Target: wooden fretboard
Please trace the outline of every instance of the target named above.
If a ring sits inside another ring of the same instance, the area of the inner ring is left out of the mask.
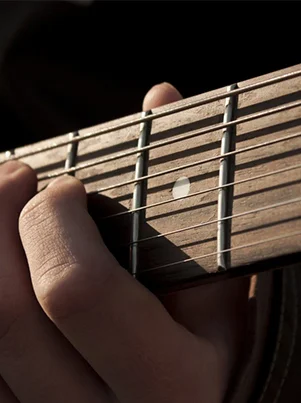
[[[79,130],[75,138],[68,134],[16,149],[12,154],[33,167],[39,178],[39,190],[43,189],[52,177],[68,172],[73,174],[83,182],[89,195],[90,210],[108,246],[124,266],[132,270],[134,252],[137,266],[137,278],[152,288],[177,287],[273,268],[296,262],[300,259],[301,243],[301,64],[287,69],[239,83],[153,110],[145,117],[140,113],[94,127]],[[12,153],[0,153],[0,162],[10,158]],[[141,144],[143,130],[146,137],[139,154],[137,146]],[[133,206],[134,188],[137,193]],[[137,168],[137,159],[142,166]]]

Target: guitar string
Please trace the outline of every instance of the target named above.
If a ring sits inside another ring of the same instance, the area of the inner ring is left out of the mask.
[[[38,176],[39,181],[50,179],[66,174],[72,173],[108,162],[112,162],[117,160],[123,158],[139,153],[151,150],[156,148],[165,146],[189,139],[209,133],[220,130],[240,124],[250,122],[250,121],[269,116],[273,114],[284,112],[301,106],[301,101],[297,101],[279,106],[280,107],[273,108],[260,112],[248,115],[245,117],[236,119],[226,123],[221,123],[214,125],[208,126],[203,129],[193,131],[189,133],[165,140],[152,143],[152,144],[145,146],[140,149],[135,148],[125,152],[113,155],[91,162],[89,162],[55,172]]]
[[[193,197],[222,189],[228,187],[244,183],[271,176],[298,169],[301,169],[301,164],[297,164],[270,172],[247,178],[233,182],[228,183],[223,185],[205,189],[200,191],[189,194],[185,196],[169,199],[159,202],[151,204],[146,205],[138,208],[132,209],[118,213],[117,213],[102,217],[101,219],[109,219],[125,215],[130,214],[137,211],[144,210],[175,202]]]
[[[296,231],[298,232],[293,232],[288,234],[274,237],[254,242],[242,245],[237,246],[232,248],[225,249],[221,251],[200,255],[194,257],[181,260],[163,265],[157,266],[150,268],[142,270],[141,270],[139,274],[143,274],[147,272],[155,271],[164,269],[173,266],[181,264],[184,264],[195,260],[199,260],[207,257],[216,256],[217,254],[231,252],[237,250],[260,245],[266,243],[272,242],[283,239],[301,235],[301,231]]]
[[[122,128],[117,125],[101,132],[91,133],[88,135],[77,138],[71,139],[76,141],[70,141],[58,144],[54,144],[49,148],[39,149],[32,153],[23,154],[16,157],[17,159],[22,158],[26,156],[33,155],[38,153],[56,148],[68,144],[76,143],[87,138],[106,133]],[[301,231],[296,233],[288,234],[283,236],[270,238],[270,239],[260,241],[236,247],[223,250],[218,252],[219,253],[223,253],[239,249],[253,246],[258,245],[262,243],[274,241],[278,239],[282,239],[298,235],[301,235]],[[299,202],[301,199],[295,199],[287,202],[281,203],[275,204],[277,205],[268,206],[258,209],[227,217],[224,217],[224,219],[228,219],[237,217],[242,215],[254,213],[264,210],[268,208],[275,208],[286,204]],[[217,252],[208,254],[195,257],[172,263],[145,270],[142,272],[153,270],[158,270],[167,267],[186,262],[203,258],[209,256],[217,255]],[[187,106],[187,105],[176,108],[171,109],[157,114],[151,115],[150,116],[155,119],[156,118],[166,116],[170,114],[186,110],[195,106],[200,106],[191,104]],[[166,235],[191,229],[196,226],[188,227],[176,231],[172,231],[164,234],[160,234],[159,236],[142,239],[137,242],[141,242]],[[282,108],[284,107],[276,108],[279,111],[284,110],[299,106],[301,105],[301,102],[285,105],[285,109]],[[142,119],[140,118],[135,121],[127,122],[128,126],[123,126],[126,127],[151,119]],[[230,95],[238,95],[233,92],[241,93],[246,91],[239,92],[240,88],[239,90],[234,90],[232,93],[222,94],[220,99],[224,98]],[[296,77],[301,75],[301,71],[293,73],[289,78]],[[275,142],[284,141],[292,137],[288,136],[287,138],[277,139]],[[199,101],[200,102],[210,103],[210,99]],[[281,77],[276,78],[280,81],[284,80],[286,78],[279,76]],[[246,148],[241,150],[235,150],[239,152],[248,151]],[[234,125],[240,122],[231,121],[230,124]],[[269,143],[268,141],[267,143],[263,143],[259,146],[268,145]],[[271,113],[272,110],[269,110],[262,113]],[[210,222],[206,223],[200,223],[209,226]],[[265,82],[262,82],[261,85],[265,84],[270,85]],[[222,127],[218,128],[215,128],[216,131],[222,128]],[[140,180],[148,179],[147,178],[140,178]],[[295,138],[301,134],[298,134],[294,136]],[[79,167],[79,169],[84,169],[84,167]],[[212,223],[216,222],[219,220],[214,220]],[[61,174],[68,173],[66,172],[62,172]],[[219,156],[214,159],[221,158]],[[227,186],[231,186],[231,184],[227,184]],[[273,83],[277,82],[275,79]],[[134,155],[137,151],[135,149]],[[260,86],[256,87],[260,89]],[[274,110],[273,113],[277,113]],[[164,116],[164,112],[167,114]],[[251,115],[246,118],[250,118]],[[181,167],[177,168],[181,170]],[[101,188],[100,191],[104,191]],[[245,90],[247,88],[242,88]],[[224,155],[224,157],[228,155]],[[162,172],[161,174],[166,172]]]
[[[222,157],[223,158],[230,156],[239,154],[253,150],[261,148],[266,146],[275,144],[289,140],[300,137],[301,136],[301,132],[299,132],[291,135],[265,142],[257,144],[240,149],[229,152],[222,155],[219,155],[196,161],[192,163],[182,165],[166,170],[143,176],[139,178],[129,180],[118,183],[89,192],[89,194],[96,194],[121,187],[127,185],[139,182],[148,179],[152,179],[163,175],[168,174],[196,166],[199,166],[209,162],[212,162],[218,160]]]
[[[255,214],[259,212],[275,209],[276,208],[301,202],[301,197],[296,198],[277,203],[255,209],[250,210],[221,218],[222,219],[216,219],[204,222],[170,231],[146,238],[142,238],[135,242],[130,242],[124,246],[128,246],[134,243],[139,244],[144,242],[149,241],[170,235],[172,235],[191,230],[214,224],[219,222],[226,221],[230,219],[239,218],[251,214]]]
[[[240,245],[240,246],[219,251],[219,253],[222,253],[248,247],[258,245],[265,242],[269,242],[274,241],[278,239],[282,239],[293,236],[301,235],[301,232],[295,233],[279,237],[275,237],[265,240],[245,245]],[[172,266],[176,264],[185,263],[189,261],[194,260],[201,259],[207,256],[217,255],[217,251],[212,254],[197,256],[193,258],[185,259],[182,261],[175,262],[165,265],[146,270],[147,271],[154,270],[158,270],[161,268]],[[77,138],[71,139],[77,141],[69,141],[64,143],[56,144],[52,145],[51,148],[47,148],[48,150],[62,146],[66,144],[76,143],[90,137],[104,133],[105,131],[96,133],[90,133],[88,137],[88,135]],[[181,107],[177,109],[178,108],[171,109],[163,112],[167,113],[165,116],[169,114],[178,112],[181,110],[185,110],[189,108],[189,104]],[[145,121],[141,118],[136,120],[136,122],[132,121],[127,124],[133,125]],[[118,129],[118,125],[114,126],[116,127],[108,128],[106,132],[109,132]],[[232,93],[223,94],[223,97],[234,95],[234,91],[238,92],[240,89],[239,90],[234,90]],[[255,210],[243,213],[242,214],[250,213],[254,213],[258,211],[262,211],[262,209],[267,209],[265,208]],[[285,204],[282,203],[275,205],[266,207],[271,208],[278,207]],[[45,147],[44,150],[36,150],[32,155],[36,154],[40,152],[46,151]],[[141,242],[151,239],[152,237],[143,239],[138,241]],[[153,118],[159,117],[160,113],[156,115],[149,115]],[[237,217],[237,215],[229,217],[224,217],[224,219],[228,219]],[[190,229],[192,228],[185,227],[187,228],[178,230],[178,232]],[[23,154],[24,155],[17,156],[17,158],[23,158],[27,155]],[[290,201],[291,203],[296,202],[301,200],[296,198],[294,201]],[[295,72],[297,77],[301,72]],[[159,237],[164,236],[164,234],[161,234],[155,238]],[[210,102],[207,98],[207,100],[202,100],[205,101]],[[196,105],[192,105],[191,107],[198,106]],[[209,225],[209,223],[201,223],[205,224]],[[288,205],[288,202],[284,203]],[[215,219],[214,222],[218,222]],[[175,233],[174,231],[169,233]],[[161,115],[162,117],[165,115]],[[124,126],[127,127],[129,126]]]
[[[207,98],[195,101],[187,102],[183,105],[169,108],[160,112],[157,112],[147,116],[133,119],[123,123],[119,123],[106,128],[91,130],[90,132],[71,139],[55,142],[49,145],[25,152],[15,156],[15,159],[19,159],[35,155],[77,142],[81,142],[88,139],[105,134],[133,126],[151,120],[157,119],[188,110],[197,107],[224,99],[230,96],[235,96],[268,86],[275,84],[301,76],[301,70],[296,70],[298,71],[288,73],[253,84],[227,92],[207,97]],[[2,163],[6,161],[1,161]]]

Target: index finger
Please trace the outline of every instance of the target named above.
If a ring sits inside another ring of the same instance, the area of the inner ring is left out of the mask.
[[[199,341],[174,321],[156,298],[126,272],[115,260],[105,247],[84,205],[84,195],[82,186],[75,178],[61,178],[58,182],[36,197],[22,216],[20,226],[22,242],[27,256],[36,295],[44,311],[66,337],[114,392],[121,402],[164,402],[169,401],[186,402],[187,396],[202,396],[206,394],[207,372],[216,374],[216,368],[208,368],[216,358],[206,341]]]

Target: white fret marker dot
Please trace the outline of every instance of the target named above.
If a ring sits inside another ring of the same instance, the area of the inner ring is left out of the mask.
[[[174,200],[175,199],[185,197],[189,194],[190,188],[190,182],[188,178],[186,177],[180,177],[174,184],[172,192]]]

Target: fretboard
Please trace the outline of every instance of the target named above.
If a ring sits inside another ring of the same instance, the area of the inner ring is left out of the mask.
[[[287,69],[255,78],[155,109],[148,114],[139,113],[104,124],[80,130],[76,133],[67,134],[0,154],[0,162],[12,157],[25,161],[36,170],[39,180],[39,190],[43,189],[52,178],[67,173],[74,175],[83,182],[89,195],[91,214],[97,223],[106,243],[122,264],[142,281],[153,288],[176,287],[274,268],[293,263],[300,259],[301,241],[301,64]]]

